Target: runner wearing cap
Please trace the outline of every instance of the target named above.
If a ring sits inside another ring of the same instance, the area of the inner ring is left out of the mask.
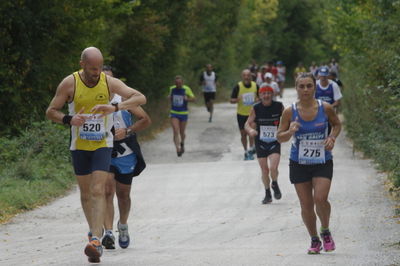
[[[278,176],[278,167],[280,160],[280,153],[281,147],[276,137],[277,131],[282,113],[284,108],[282,103],[273,100],[274,90],[271,86],[263,85],[259,90],[259,95],[261,102],[256,103],[252,108],[245,125],[246,132],[251,136],[255,138],[255,145],[259,164],[261,169],[262,179],[265,189],[265,196],[262,202],[263,204],[272,203],[272,198],[270,189],[270,185],[274,192],[274,198],[278,200],[280,199],[282,195],[277,182]],[[272,180],[272,185],[270,181],[270,176]]]
[[[268,72],[266,72],[264,77],[264,81],[261,85],[260,87],[263,87],[268,86],[272,88],[273,88],[273,100],[276,101],[277,97],[277,95],[280,95],[280,90],[279,86],[277,82],[273,81],[273,77],[272,73]]]
[[[321,67],[318,72],[318,75],[319,79],[316,84],[317,85],[315,97],[317,99],[330,103],[334,108],[336,110],[340,104],[340,99],[342,98],[342,94],[341,93],[340,88],[337,83],[327,78],[330,74],[329,69],[328,67]]]

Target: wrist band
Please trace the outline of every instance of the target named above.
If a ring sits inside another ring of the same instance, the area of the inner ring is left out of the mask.
[[[112,103],[111,105],[115,107],[115,112],[119,111],[118,103]]]
[[[69,115],[65,115],[62,120],[63,124],[65,124],[72,125],[70,124],[73,117],[74,116]]]

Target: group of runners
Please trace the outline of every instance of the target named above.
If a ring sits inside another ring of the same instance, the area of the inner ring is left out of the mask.
[[[121,248],[127,248],[130,243],[128,228],[128,220],[131,204],[130,197],[132,178],[140,174],[146,166],[135,134],[152,124],[150,118],[140,105],[146,104],[146,97],[138,91],[127,86],[120,80],[114,77],[111,68],[103,65],[103,57],[99,49],[90,46],[82,51],[80,62],[81,69],[66,77],[60,84],[46,112],[47,117],[55,122],[69,125],[71,129],[71,141],[70,148],[74,170],[80,190],[81,203],[88,225],[88,243],[83,250],[90,262],[99,262],[103,251],[103,245],[107,249],[115,249],[115,238],[113,234],[114,209],[113,198],[117,195],[119,212],[118,231],[118,243]],[[335,110],[340,104],[341,95],[339,86],[327,77],[331,71],[326,67],[320,67],[316,73],[298,73],[294,82],[299,100],[285,108],[283,104],[276,100],[278,96],[282,97],[285,77],[285,71],[277,71],[277,75],[268,71],[273,69],[274,65],[268,65],[255,76],[251,68],[242,71],[241,80],[233,88],[230,102],[237,105],[237,118],[245,160],[253,160],[256,153],[266,194],[261,203],[267,204],[272,202],[272,191],[275,199],[280,200],[282,195],[278,182],[281,143],[292,140],[289,169],[290,180],[294,185],[300,202],[302,217],[311,238],[311,245],[308,254],[318,254],[323,247],[327,252],[336,249],[329,228],[329,222],[331,209],[328,198],[333,171],[332,152],[335,141],[341,130],[341,125]],[[192,90],[185,85],[182,76],[176,76],[174,85],[169,88],[168,99],[171,105],[170,118],[173,131],[173,141],[179,158],[185,151],[185,130],[188,118],[188,102],[196,100]],[[209,116],[208,122],[212,122],[217,81],[217,76],[213,70],[212,65],[208,64],[200,77],[200,83],[203,88],[204,99]],[[320,236],[316,224],[317,215],[321,223]],[[66,102],[68,106],[68,115],[61,111]],[[277,79],[281,83],[274,82],[279,74],[284,76]],[[283,67],[282,61],[277,64]]]
[[[241,139],[245,152],[244,160],[253,160],[253,143],[255,143],[255,149],[261,171],[261,175],[265,190],[265,196],[261,203],[266,204],[272,202],[271,187],[273,191],[275,199],[280,199],[282,195],[278,183],[278,167],[280,160],[281,147],[280,143],[286,142],[292,139],[289,168],[289,177],[296,190],[300,202],[302,217],[311,238],[311,245],[308,250],[308,254],[318,254],[322,248],[327,252],[335,250],[335,244],[329,229],[329,224],[331,209],[328,199],[333,173],[332,149],[341,130],[341,124],[336,112],[342,97],[340,87],[335,81],[327,78],[333,74],[327,66],[323,66],[312,72],[297,72],[295,78],[295,88],[297,92],[298,100],[291,105],[285,108],[282,103],[276,100],[277,95],[282,95],[282,87],[276,85],[272,80],[276,75],[262,68],[256,77],[263,76],[264,80],[258,84],[252,80],[252,68],[242,70],[242,80],[232,89],[231,103],[237,103],[237,118]],[[318,215],[321,224],[320,235],[318,233],[316,221]],[[250,146],[246,146],[249,139]]]

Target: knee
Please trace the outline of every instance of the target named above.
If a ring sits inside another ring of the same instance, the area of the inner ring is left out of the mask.
[[[107,199],[112,199],[114,195],[114,190],[111,188],[106,188],[105,193],[106,200]]]
[[[278,173],[278,168],[276,167],[271,167],[270,170],[271,173]]]
[[[268,176],[270,172],[270,169],[267,167],[262,167],[261,169],[263,174]]]
[[[104,185],[94,185],[91,189],[91,193],[92,197],[104,197],[106,193],[106,190]]]
[[[302,202],[300,203],[301,207],[301,211],[304,213],[310,213],[314,212],[314,204],[311,202]]]
[[[316,205],[318,205],[325,204],[327,201],[327,197],[322,195],[314,195],[314,201]]]
[[[127,202],[131,200],[130,195],[130,193],[126,191],[119,191],[121,192],[117,192],[117,197],[119,202]]]

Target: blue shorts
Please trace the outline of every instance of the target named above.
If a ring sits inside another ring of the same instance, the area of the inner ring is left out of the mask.
[[[110,171],[110,172],[114,173],[114,176],[115,180],[123,184],[130,185],[131,185],[134,174],[134,170],[137,163],[137,157],[135,153],[134,153],[121,157],[112,158],[111,162]]]
[[[179,121],[184,122],[188,120],[188,114],[178,114],[170,113],[170,117],[173,118],[177,118]]]
[[[100,148],[94,151],[90,151],[78,150],[71,151],[73,167],[74,167],[74,171],[76,175],[86,175],[90,174],[94,171],[104,171],[109,172],[111,160],[112,148],[108,148]]]

